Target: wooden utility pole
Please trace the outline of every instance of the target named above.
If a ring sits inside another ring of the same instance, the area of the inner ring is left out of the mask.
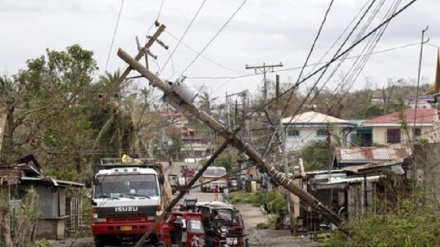
[[[296,195],[315,210],[319,212],[331,222],[337,226],[341,225],[341,220],[339,216],[310,194],[292,182],[292,180],[278,171],[265,160],[262,157],[249,143],[245,143],[239,136],[233,134],[226,126],[192,104],[185,101],[176,93],[172,89],[170,85],[159,78],[154,74],[148,70],[123,50],[119,48],[118,55],[134,69],[151,81],[157,88],[164,92],[165,96],[172,100],[179,105],[179,109],[192,114],[212,129],[228,140],[231,140],[232,144],[240,151],[243,151],[249,158],[256,165],[265,173],[271,177],[277,184],[281,185],[290,192]]]
[[[279,101],[280,90],[279,86],[280,82],[280,78],[279,75],[276,75],[276,94],[277,104],[276,109],[277,107],[278,125],[279,123],[278,130],[278,137],[279,142],[281,145],[281,162],[283,165],[284,172],[289,178],[288,160],[286,147],[287,143],[287,129],[284,128],[282,121],[282,110],[279,105]],[[294,227],[294,216],[292,211],[293,205],[292,206],[293,201],[291,197],[291,193],[287,190],[286,196],[288,215],[289,215],[291,232],[293,233]]]
[[[137,61],[138,61],[146,54],[149,49],[154,43],[158,38],[163,31],[165,30],[166,26],[161,24],[157,30],[154,34],[148,41],[143,48],[138,50],[138,54],[133,58]],[[125,79],[126,79],[128,75],[133,69],[129,65],[122,73],[120,76],[114,83],[110,89],[104,97],[103,96],[102,102],[107,102],[114,93]]]
[[[247,65],[246,64],[245,69],[252,69],[256,72],[254,73],[261,72],[262,72],[264,77],[263,82],[264,82],[264,86],[263,93],[264,103],[265,107],[264,108],[267,114],[268,91],[267,86],[267,84],[266,73],[271,70],[274,71],[272,70],[276,67],[281,67],[284,65],[281,63],[273,65],[266,65],[264,62],[262,66],[251,66]]]

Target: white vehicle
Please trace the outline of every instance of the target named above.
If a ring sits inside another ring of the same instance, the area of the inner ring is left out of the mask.
[[[95,247],[102,247],[109,244],[114,245],[137,242],[141,236],[145,233],[155,220],[162,212],[163,208],[161,204],[161,187],[164,181],[163,175],[155,165],[154,160],[150,159],[127,160],[119,159],[102,159],[97,166],[96,172],[92,180],[92,222],[91,226],[95,242]],[[159,241],[159,236],[155,233],[160,229],[155,229],[150,236],[149,241],[155,243]]]
[[[202,192],[213,191],[216,186],[220,189],[227,188],[228,184],[226,175],[227,175],[226,169],[223,167],[208,167],[206,171],[205,171],[200,179],[201,186],[201,190]]]

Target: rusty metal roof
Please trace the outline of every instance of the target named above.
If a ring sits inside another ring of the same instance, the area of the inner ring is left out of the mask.
[[[390,161],[381,162],[364,164],[365,165],[355,165],[343,167],[342,170],[348,173],[361,174],[375,173],[375,172],[391,168],[392,171],[397,174],[403,174],[400,172],[404,173],[404,171],[401,165],[405,164],[405,158],[400,158],[402,159],[398,159]],[[397,167],[397,166],[401,167],[393,169],[393,167]],[[399,171],[398,172],[399,168],[402,172]]]
[[[345,148],[336,148],[336,159],[339,164],[352,164],[356,163],[361,164],[375,162],[388,161],[400,159],[409,157],[412,153],[411,149],[405,146],[398,146],[394,147],[367,147]]]

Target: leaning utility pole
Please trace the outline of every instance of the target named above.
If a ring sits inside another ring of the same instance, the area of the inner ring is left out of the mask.
[[[166,27],[162,23],[154,34],[148,41],[143,48],[139,49],[137,55],[135,56],[135,60],[138,61],[146,54],[148,54],[148,52],[149,48],[153,45],[155,41],[158,41],[158,38],[163,31],[164,31]],[[102,102],[107,102],[114,93],[132,70],[133,69],[129,65],[122,73],[119,78],[115,81],[110,89],[107,94],[103,97]],[[162,42],[157,42],[163,46],[164,46]]]
[[[245,143],[238,135],[234,135],[233,132],[220,122],[198,108],[190,102],[185,101],[182,97],[173,90],[172,86],[164,81],[148,70],[123,50],[119,48],[118,55],[134,69],[138,71],[142,75],[151,81],[151,83],[159,89],[164,92],[164,97],[171,101],[180,111],[191,113],[208,126],[234,145],[237,149],[244,152],[255,165],[259,167],[262,171],[270,176],[277,184],[281,185],[290,192],[296,195],[315,210],[319,212],[331,222],[337,226],[341,225],[341,218],[313,196],[292,182],[292,180],[270,165],[249,143]]]

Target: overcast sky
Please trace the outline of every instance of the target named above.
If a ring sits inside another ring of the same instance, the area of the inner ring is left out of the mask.
[[[159,38],[170,47],[168,52],[156,44],[150,51],[159,56],[156,63],[150,62],[150,69],[155,73],[163,69],[160,75],[163,79],[173,80],[183,72],[197,55],[194,51],[201,51],[244,1],[238,0],[207,0],[199,14],[170,61],[163,67],[177,43],[202,3],[202,0],[77,0],[64,1],[56,0],[0,0],[0,23],[2,35],[0,42],[0,67],[2,74],[11,75],[24,68],[26,60],[45,54],[45,49],[62,50],[73,44],[79,44],[84,48],[92,51],[100,69],[97,76],[105,70],[109,53],[107,71],[126,68],[125,64],[116,54],[118,48],[122,48],[134,56],[136,52],[136,35],[144,44],[147,34],[152,35],[157,28],[152,25],[156,18],[168,28]],[[263,76],[254,74],[254,70],[245,70],[245,65],[284,64],[280,72],[266,74],[269,80],[279,73],[282,81],[296,81],[301,67],[304,63],[330,2],[329,0],[249,0],[244,5],[195,62],[185,72],[188,82],[219,97],[224,97],[225,92],[236,93],[247,88],[254,93],[262,83]],[[386,85],[388,80],[406,79],[415,81],[417,74],[422,30],[429,25],[425,36],[431,40],[424,47],[422,66],[422,83],[430,82],[434,79],[437,50],[436,45],[440,45],[440,18],[437,12],[440,8],[440,0],[419,0],[391,21],[374,50],[377,54],[371,56],[359,74],[350,69],[355,59],[347,59],[330,78],[335,65],[327,71],[318,86],[334,89],[343,74],[353,75],[352,82],[347,80],[346,85],[353,84],[353,89],[359,89],[368,85],[378,87]],[[325,54],[347,27],[353,28],[352,21],[371,1],[359,0],[335,0],[309,62],[311,64],[329,60],[343,41],[339,41],[323,60]],[[386,0],[367,28],[365,34],[380,23],[395,1]],[[349,57],[359,56],[367,44],[368,40],[350,53]],[[112,49],[110,48],[122,2],[122,10]],[[372,15],[368,14],[352,37],[356,36]],[[303,90],[318,79],[314,77],[303,84]],[[377,0],[369,13],[378,7],[381,1]],[[310,73],[314,67],[306,67],[304,75]],[[409,0],[402,0],[398,9],[407,4]],[[146,80],[141,80],[140,84],[147,85]]]

